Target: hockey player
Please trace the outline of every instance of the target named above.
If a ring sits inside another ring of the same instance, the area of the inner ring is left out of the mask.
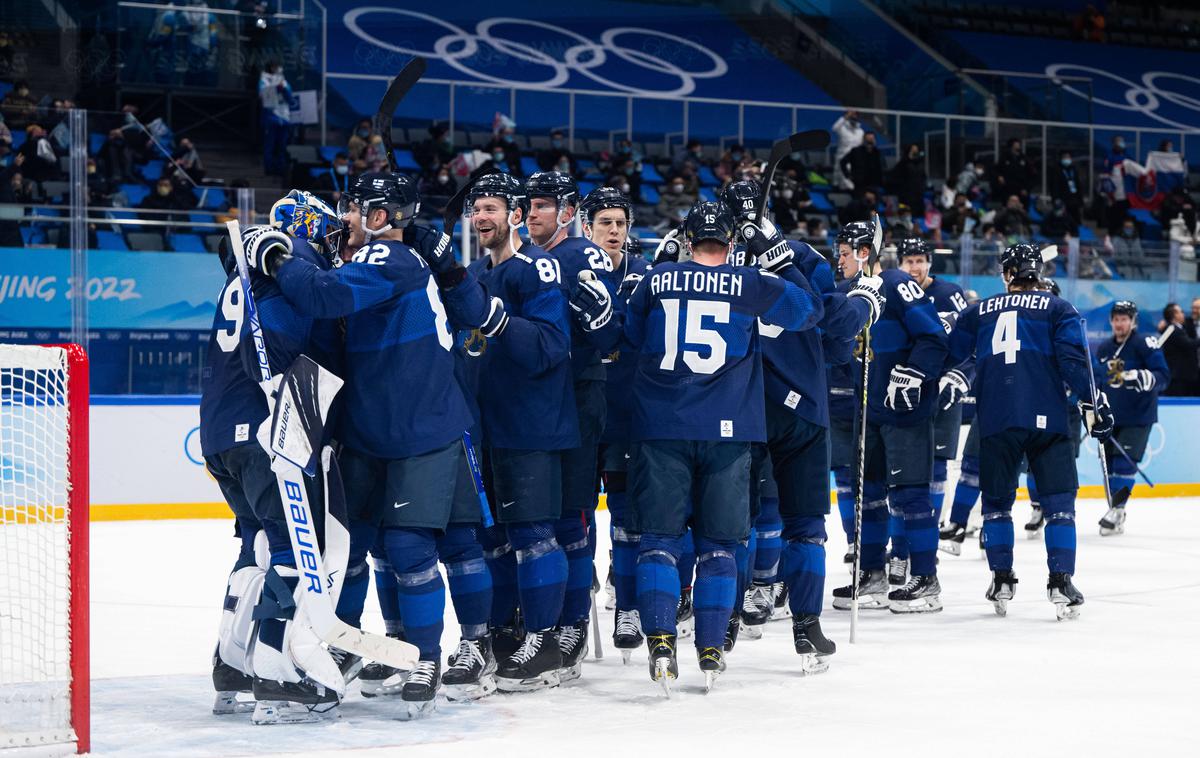
[[[599,457],[610,519],[614,600],[614,644],[627,663],[633,650],[641,646],[643,637],[636,601],[636,566],[639,537],[629,526],[629,509],[627,493],[630,424],[632,412],[632,387],[637,355],[627,348],[614,350],[605,355],[607,414],[601,441]],[[623,309],[624,302],[648,269],[648,263],[640,254],[640,243],[636,253],[628,250],[629,241],[628,230],[633,220],[632,206],[627,196],[613,187],[598,187],[585,197],[580,208],[586,237],[607,254],[613,269],[602,275],[610,289],[618,292],[617,305]]]
[[[576,183],[567,173],[552,171],[531,173],[524,185],[529,210],[526,224],[532,242],[557,261],[566,296],[573,299],[581,288],[592,288],[582,294],[609,300],[595,321],[578,317],[571,320],[571,366],[581,446],[561,452],[562,512],[555,524],[556,539],[568,559],[568,577],[559,624],[558,643],[564,659],[559,681],[578,679],[588,648],[588,625],[593,574],[593,545],[588,538],[597,503],[597,453],[606,418],[605,368],[601,360],[601,351],[607,353],[620,341],[620,319],[611,319],[611,293],[605,283],[614,266],[606,250],[588,237],[569,237],[566,230],[574,223],[579,199]]]
[[[1048,595],[1059,619],[1075,618],[1085,598],[1071,583],[1075,565],[1076,535],[1074,521],[1077,474],[1069,430],[1064,382],[1077,397],[1092,398],[1084,335],[1078,312],[1066,301],[1037,289],[1042,257],[1038,248],[1025,243],[1007,247],[1000,260],[1007,291],[971,306],[960,315],[950,339],[951,362],[977,358],[977,375],[974,383],[980,439],[981,482],[983,494],[983,539],[993,579],[985,595],[1002,617],[1018,583],[1011,566],[1014,538],[1011,511],[1023,459],[1027,459],[1038,484],[1040,501],[1047,516],[1045,535],[1049,570]],[[1104,393],[1098,390],[1093,400],[1084,402],[1092,436],[1103,442],[1112,434],[1113,416]]]
[[[246,329],[241,283],[226,239],[219,254],[228,279],[220,294],[202,380],[200,437],[207,468],[219,485],[236,518],[235,529],[243,544],[228,585],[213,678],[218,694],[213,713],[233,713],[243,708],[236,700],[237,692],[253,691],[256,701],[253,723],[307,722],[331,715],[346,682],[322,681],[296,675],[298,655],[322,655],[310,645],[301,653],[296,649],[313,640],[302,629],[289,629],[296,602],[286,591],[295,592],[297,571],[275,477],[268,456],[255,438],[259,426],[269,415],[268,403],[256,380],[259,366],[251,341],[241,339]],[[341,346],[334,326],[297,313],[269,278],[252,275],[252,284],[273,373],[280,374],[303,352],[334,371]],[[301,213],[308,218],[315,246],[297,239],[293,249],[313,265],[329,269],[333,260],[316,229],[330,221],[321,210],[300,200]],[[281,233],[264,226],[243,230],[243,242],[248,247],[290,241]],[[261,527],[267,554],[255,557],[255,537]],[[337,651],[334,663],[350,665],[351,658]],[[314,674],[325,668],[314,664]]]
[[[886,307],[872,329],[867,419],[859,591],[863,608],[890,608],[894,613],[935,612],[942,608],[936,570],[937,529],[929,491],[933,465],[933,416],[937,399],[937,382],[942,373],[947,349],[947,335],[930,298],[907,273],[896,269],[881,271]],[[888,502],[893,510],[904,513],[903,528],[910,552],[911,572],[907,583],[889,593],[884,564]],[[839,244],[839,266],[850,287],[870,255],[874,225],[858,222],[845,231],[847,242]],[[834,608],[849,609],[854,585],[834,589]]]
[[[440,682],[445,589],[437,566],[437,537],[446,529],[452,509],[454,487],[463,454],[461,435],[473,422],[454,373],[453,346],[442,298],[460,298],[463,311],[476,313],[477,322],[488,326],[504,319],[501,306],[489,308],[483,292],[462,267],[441,264],[450,253],[448,236],[425,229],[411,248],[401,240],[419,209],[419,198],[412,180],[402,175],[370,172],[358,176],[338,203],[347,230],[347,248],[355,251],[344,266],[326,272],[291,253],[284,245],[265,249],[249,256],[252,267],[275,278],[287,299],[298,308],[319,318],[345,317],[346,375],[345,409],[337,428],[351,529],[350,560],[338,612],[350,623],[359,623],[368,579],[364,557],[381,527],[388,560],[399,584],[399,603],[407,640],[420,650],[420,660],[402,687],[403,717],[417,718],[433,709]],[[430,260],[440,268],[436,280]]]
[[[856,335],[883,312],[885,303],[879,277],[859,277],[849,293],[836,292],[832,268],[816,250],[804,242],[787,241],[792,263],[821,299],[823,314],[815,329],[794,332],[760,320],[758,327],[764,369],[766,445],[753,445],[752,480],[768,455],[777,495],[775,515],[764,507],[756,527],[772,516],[782,529],[782,556],[775,552],[793,619],[794,642],[805,672],[823,671],[836,646],[822,634],[819,619],[824,594],[825,518],[829,511],[829,424],[823,339],[852,343]],[[737,209],[742,237],[749,251],[764,249],[753,221],[761,188],[757,181],[743,181],[732,184],[723,195],[728,205]],[[755,583],[742,620],[763,624],[773,611],[774,597],[769,584],[775,579],[769,572],[760,578],[756,567]],[[759,530],[758,551],[770,548],[771,528]],[[771,237],[775,227],[764,218],[762,231]]]
[[[489,531],[484,544],[497,586],[492,614],[492,628],[507,627],[506,639],[516,640],[516,599],[508,588],[509,577],[514,577],[526,635],[516,649],[500,649],[501,637],[497,636],[497,684],[502,691],[525,691],[557,685],[563,661],[557,634],[568,576],[568,560],[555,535],[555,526],[562,513],[563,452],[579,448],[580,441],[570,362],[571,323],[558,260],[520,238],[518,230],[525,223],[528,206],[521,183],[504,173],[480,177],[467,196],[467,211],[484,255],[470,265],[495,302],[503,303],[507,318],[481,331],[468,348],[478,374],[478,398],[492,480],[491,497],[496,506],[498,527]]]
[[[948,462],[957,458],[962,419],[962,401],[969,389],[968,367],[948,369],[940,378],[938,385],[939,396],[934,417],[934,465],[930,494],[936,520],[940,521],[945,492]],[[955,283],[931,275],[933,252],[931,242],[915,237],[902,240],[896,245],[900,268],[912,277],[932,301],[948,332],[959,314],[967,305],[963,290]],[[889,584],[903,584],[907,575],[908,547],[902,533],[903,514],[893,510],[890,514],[893,551],[889,565]]]
[[[639,352],[635,377],[631,459],[633,526],[641,536],[637,572],[638,606],[650,650],[650,676],[667,688],[678,673],[676,658],[676,615],[680,597],[677,563],[690,507],[697,562],[694,595],[696,621],[695,644],[708,687],[725,667],[723,639],[734,606],[736,574],[734,550],[749,532],[750,443],[765,441],[762,375],[754,335],[757,317],[786,329],[812,328],[822,315],[822,304],[792,264],[793,252],[777,233],[743,230],[750,253],[755,254],[762,269],[732,266],[728,262],[736,226],[732,212],[723,202],[697,202],[684,221],[684,236],[691,261],[656,265],[632,291],[624,326],[627,339]]]
[[[1123,534],[1126,515],[1125,507],[1136,483],[1136,465],[1142,461],[1152,427],[1157,421],[1158,394],[1171,382],[1169,369],[1154,335],[1142,337],[1137,332],[1137,305],[1127,299],[1114,302],[1110,312],[1112,337],[1099,345],[1095,352],[1093,368],[1096,376],[1105,378],[1111,400],[1115,426],[1112,438],[1104,446],[1109,473],[1109,488],[1112,494],[1111,507],[1099,523],[1101,536]],[[1125,455],[1118,453],[1118,445]]]

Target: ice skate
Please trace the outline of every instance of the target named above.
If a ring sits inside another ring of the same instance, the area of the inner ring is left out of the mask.
[[[1099,522],[1100,532],[1100,536],[1110,536],[1123,534],[1126,515],[1125,506],[1115,506],[1110,508]]]
[[[439,660],[420,660],[407,677],[401,691],[402,710],[398,718],[404,720],[412,720],[420,718],[435,710],[441,675],[441,664]]]
[[[724,652],[728,653],[732,651],[736,645],[738,639],[741,626],[740,620],[736,611],[731,616],[728,624],[723,645]]]
[[[717,677],[727,669],[723,651],[716,647],[706,647],[697,649],[699,666],[705,677],[705,693],[711,691]]]
[[[491,694],[497,689],[495,674],[498,667],[493,653],[490,635],[476,640],[461,639],[458,647],[450,659],[449,667],[442,676],[442,682],[447,700],[454,702],[476,700]]]
[[[510,692],[534,691],[559,685],[559,671],[563,665],[562,655],[558,644],[557,636],[552,629],[535,632],[527,632],[521,645],[510,657],[499,663],[496,676],[497,686],[501,691]]]
[[[804,613],[793,620],[793,635],[796,652],[801,658],[801,667],[805,674],[822,673],[828,669],[828,658],[836,652],[836,644],[825,637],[821,629],[819,616]]]
[[[909,573],[909,560],[906,558],[893,557],[888,560],[888,585],[903,585],[907,582]]]
[[[745,592],[742,611],[740,615],[741,627],[741,633],[750,639],[761,639],[763,627],[770,616],[773,608],[772,585],[754,583]]]
[[[889,608],[894,613],[916,613],[939,612],[943,607],[940,598],[940,585],[936,575],[917,575],[913,574],[904,586],[888,593]]]
[[[307,679],[299,683],[275,681],[254,677],[252,688],[256,703],[250,722],[256,725],[311,723],[339,718],[338,708],[339,700],[336,692]]]
[[[1015,585],[1019,582],[1011,570],[993,572],[993,577],[986,594],[986,598],[993,603],[996,614],[1002,617],[1006,616],[1008,603],[1015,595]]]
[[[524,638],[524,630],[518,613],[509,624],[492,628],[492,638],[493,652],[497,661],[503,661],[512,656],[521,645]]]
[[[359,676],[364,667],[362,657],[335,647],[329,647],[329,653],[338,665],[347,684],[351,682]]]
[[[852,543],[848,547],[846,552],[843,557],[843,563],[852,566],[855,562],[856,552]]]
[[[885,572],[881,569],[860,569],[858,597],[860,609],[878,610],[888,608],[887,596],[889,588]],[[853,591],[853,585],[833,589],[833,608],[841,610],[850,610]]]
[[[953,522],[947,522],[939,531],[939,540],[938,549],[948,554],[957,556],[961,555],[962,547],[966,537],[966,530],[964,526]]]
[[[1047,589],[1048,597],[1055,607],[1056,615],[1058,620],[1069,620],[1076,619],[1079,614],[1079,608],[1084,602],[1084,595],[1073,585],[1071,575],[1064,573],[1052,573],[1049,578]]]
[[[628,664],[634,651],[642,645],[643,639],[640,623],[640,616],[638,610],[617,610],[615,616],[615,628],[613,636],[614,647],[620,651],[624,663]]]
[[[582,664],[589,650],[588,641],[588,621],[584,620],[575,624],[560,627],[557,634],[558,644],[562,659],[562,663],[558,673],[560,684],[581,678]]]
[[[255,702],[249,695],[253,686],[252,678],[222,661],[214,653],[212,679],[216,693],[212,711],[214,715],[224,715],[249,712],[255,709]],[[239,700],[238,695],[244,693],[247,697]]]
[[[407,672],[382,663],[374,662],[364,667],[358,677],[362,696],[368,698],[382,696],[399,695]]]
[[[788,590],[786,584],[782,582],[777,582],[772,585],[773,601],[773,606],[770,620],[772,621],[790,618],[792,615],[788,600]]]
[[[1024,527],[1027,539],[1037,539],[1045,525],[1045,518],[1042,510],[1038,505],[1033,505],[1029,519]]]
[[[651,680],[658,683],[668,698],[671,698],[671,687],[678,678],[678,667],[676,653],[676,635],[666,634],[651,634],[646,637],[649,656],[649,671]]]
[[[612,559],[612,550],[609,551],[610,559],[610,565],[608,570],[604,587],[606,597],[604,606],[605,610],[614,610],[616,606],[615,586],[613,582],[613,571],[611,563]]]
[[[677,635],[678,639],[686,639],[691,637],[694,631],[694,611],[692,601],[692,592],[690,587],[681,591],[680,601],[677,610],[677,617],[676,621]]]

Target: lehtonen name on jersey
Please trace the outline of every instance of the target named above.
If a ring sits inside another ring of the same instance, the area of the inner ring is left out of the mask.
[[[1043,310],[1049,306],[1050,296],[1025,293],[1021,294],[1010,294],[999,297],[991,298],[980,304],[980,314],[982,315],[1012,307],[1018,307]]]

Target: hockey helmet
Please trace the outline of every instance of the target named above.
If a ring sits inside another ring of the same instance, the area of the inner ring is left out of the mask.
[[[510,175],[502,173],[492,173],[479,177],[472,185],[465,198],[465,212],[468,216],[472,214],[475,201],[480,198],[493,197],[504,200],[510,214],[519,208],[524,214],[528,209],[528,199],[521,183],[515,178]]]
[[[1029,243],[1019,243],[1007,247],[1000,255],[1001,270],[1014,281],[1023,280],[1039,281],[1042,268],[1043,258],[1038,247]]]
[[[624,211],[628,222],[632,223],[633,218],[632,205],[628,197],[622,191],[610,186],[600,186],[588,193],[581,205],[582,222],[590,225],[592,215],[606,209],[616,208]]]
[[[420,210],[420,196],[415,183],[410,177],[399,173],[377,172],[365,172],[355,177],[348,188],[342,195],[338,204],[338,217],[346,216],[352,205],[357,205],[364,222],[363,228],[369,238],[393,228],[403,228],[409,225]],[[366,219],[375,209],[385,209],[388,220],[384,228],[371,230],[367,228]]]
[[[872,245],[874,237],[874,223],[867,221],[854,221],[843,226],[836,236],[836,245],[849,244],[852,250],[856,251],[862,247]]]
[[[568,174],[557,171],[539,171],[530,175],[525,182],[525,196],[530,199],[542,197],[554,198],[560,211],[569,206],[573,206],[578,203],[579,193],[575,180]]]
[[[727,246],[732,242],[736,229],[736,224],[733,212],[723,201],[700,201],[691,207],[683,224],[684,236],[691,247],[704,240],[716,240]]]
[[[927,240],[916,237],[910,237],[900,241],[896,247],[897,258],[901,261],[908,257],[924,257],[927,261],[932,261],[933,250],[932,246]]]
[[[1119,300],[1114,302],[1110,310],[1110,318],[1117,315],[1126,315],[1136,322],[1137,319],[1138,309],[1136,304],[1132,301],[1128,300]]]
[[[748,179],[732,183],[721,192],[721,200],[732,210],[738,221],[752,219],[756,216],[761,189],[761,183],[752,179]]]

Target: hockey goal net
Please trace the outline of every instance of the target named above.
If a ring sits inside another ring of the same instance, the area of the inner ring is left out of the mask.
[[[56,745],[83,753],[89,749],[88,584],[88,364],[85,352],[78,345],[34,346],[0,344],[0,755],[8,748],[45,748]]]

